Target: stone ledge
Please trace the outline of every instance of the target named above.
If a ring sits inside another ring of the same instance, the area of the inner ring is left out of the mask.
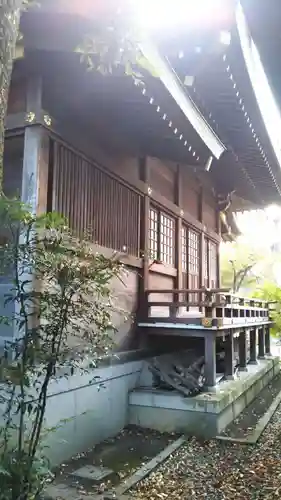
[[[258,440],[266,427],[273,416],[278,407],[281,403],[281,390],[271,404],[268,409],[264,414],[258,421],[255,427],[251,433],[245,438],[233,438],[226,436],[221,436],[219,435],[215,438],[222,441],[227,441],[236,443],[245,444],[255,444]]]
[[[236,380],[226,381],[219,385],[213,392],[203,393],[197,396],[189,398],[185,398],[176,393],[151,389],[136,389],[129,394],[129,405],[149,407],[154,407],[166,409],[220,414],[222,410],[231,404],[247,391],[253,389],[256,395],[261,388],[269,382],[280,370],[280,363],[279,358],[268,358],[270,359],[261,360],[258,365],[250,365],[248,372],[241,372]],[[262,386],[255,388],[257,384]]]
[[[134,390],[129,397],[129,423],[163,432],[181,432],[206,438],[211,438],[220,434],[230,422],[234,420],[244,409],[277,374],[280,370],[279,357],[261,361],[258,365],[249,368],[249,372],[242,373],[242,377],[238,380],[224,383],[220,394],[220,389],[212,393],[202,394],[193,398],[185,398],[175,393],[153,390]]]

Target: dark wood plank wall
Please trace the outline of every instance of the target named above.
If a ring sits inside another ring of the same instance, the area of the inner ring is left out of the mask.
[[[176,202],[175,197],[175,183],[176,165],[170,162],[168,164],[155,158],[148,158],[148,166],[150,174],[150,185],[152,189],[152,194],[154,190],[168,200],[174,203]]]
[[[140,207],[141,195],[115,179],[102,170],[93,162],[88,161],[59,142],[55,140],[54,145],[53,201],[52,208],[67,217],[71,227],[80,237],[87,232],[93,241],[101,246],[106,247],[138,257],[140,249],[139,237],[140,233]]]
[[[54,167],[52,194],[52,207],[66,216],[74,230],[81,235],[85,229],[89,231],[94,242],[101,246],[124,252],[140,259],[140,268],[143,250],[149,254],[147,275],[145,286],[151,288],[173,288],[179,285],[194,288],[200,286],[200,274],[204,274],[203,283],[207,286],[215,285],[217,281],[217,262],[214,258],[217,254],[217,242],[205,237],[203,253],[201,249],[201,231],[189,224],[170,208],[179,202],[176,188],[177,178],[177,165],[148,157],[146,161],[147,176],[144,183],[141,171],[141,159],[116,156],[115,163],[111,155],[106,165],[107,172],[92,160],[88,159],[59,140],[53,140],[54,155],[53,153]],[[216,214],[215,203],[211,192],[204,188],[202,197],[202,187],[198,179],[187,171],[186,166],[181,166],[181,209],[189,213],[198,221],[201,212],[204,225],[216,232]],[[146,188],[149,192],[148,249],[141,248],[141,236],[143,220],[142,207]],[[95,158],[95,149],[92,143],[92,158]],[[180,221],[180,237],[176,245]],[[182,279],[177,280],[179,272]],[[180,260],[175,248],[180,254]],[[130,183],[126,184],[129,177]]]
[[[203,222],[206,226],[214,231],[217,231],[217,213],[215,204],[215,200],[211,193],[206,190],[205,190],[203,198]]]
[[[6,196],[11,197],[17,196],[17,197],[21,195],[22,179],[23,156],[24,150],[24,135],[22,135],[9,138],[5,139],[4,152],[4,156],[3,185],[3,189]]]
[[[94,142],[88,130],[79,132],[71,125],[65,128],[65,142],[54,135],[50,143],[50,165],[48,193],[48,207],[63,213],[68,219],[73,229],[81,236],[85,231],[89,231],[94,242],[103,247],[114,249],[139,259],[139,267],[142,267],[143,252],[149,252],[145,282],[145,286],[150,288],[197,287],[201,285],[214,286],[219,283],[218,272],[218,237],[213,240],[202,235],[202,226],[213,234],[218,233],[217,212],[211,186],[202,182],[190,167],[154,158],[145,158],[146,178],[142,174],[142,160],[123,149],[113,151]],[[26,109],[26,83],[14,80],[10,90],[8,114],[20,113]],[[147,240],[141,236],[144,223],[144,214],[149,214],[146,222]],[[146,241],[148,248],[142,248],[142,241]],[[196,221],[202,224],[197,227]]]
[[[22,79],[13,79],[11,83],[9,91],[8,104],[8,114],[14,114],[23,112],[26,110],[26,106],[27,86],[26,81]]]

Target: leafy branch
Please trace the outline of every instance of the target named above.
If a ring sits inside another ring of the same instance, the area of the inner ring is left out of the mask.
[[[0,360],[0,402],[4,408],[3,423],[0,429],[0,500],[28,500],[39,494],[46,482],[51,477],[50,468],[42,449],[42,437],[45,431],[45,415],[49,387],[59,368],[70,375],[78,367],[84,371],[69,345],[70,339],[79,339],[81,358],[90,357],[93,363],[113,346],[115,330],[111,320],[112,313],[116,310],[111,290],[112,280],[121,277],[124,270],[116,254],[110,259],[94,252],[89,241],[76,238],[69,230],[65,220],[55,213],[35,217],[20,201],[1,198],[0,203],[1,231],[3,235],[0,250],[0,269],[5,276],[10,276],[13,283],[3,305],[14,304],[14,312],[12,317],[1,318],[4,323],[14,325],[16,332],[15,339],[8,344]]]

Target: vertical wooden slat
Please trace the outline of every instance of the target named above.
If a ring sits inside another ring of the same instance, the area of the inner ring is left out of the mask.
[[[55,142],[54,150],[53,198],[56,209],[68,218],[72,229],[81,236],[91,224],[93,240],[102,246],[112,248],[121,252],[124,246],[135,256],[139,256],[140,240],[140,204],[141,196],[82,157],[63,145]]]
[[[61,183],[62,178],[61,165],[60,152],[61,146],[58,144],[56,144],[56,155],[55,159],[56,161],[55,165],[57,170],[56,181],[57,185],[56,200],[56,210],[61,214],[63,214],[61,202],[62,202],[62,181]]]
[[[50,152],[50,140],[48,135],[46,131],[42,129],[41,132],[41,148],[39,156],[38,175],[38,193],[37,210],[37,214],[41,214],[46,212],[48,208],[48,194],[49,184]]]

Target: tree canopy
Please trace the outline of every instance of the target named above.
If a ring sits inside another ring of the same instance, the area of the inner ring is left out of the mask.
[[[265,282],[276,283],[275,266],[280,259],[279,255],[274,253],[269,249],[263,249],[253,246],[249,240],[242,236],[232,243],[225,243],[221,245],[221,279],[223,287],[229,287],[234,293],[239,292],[242,288],[247,294],[247,290],[251,295],[254,289],[259,285],[260,286]]]

